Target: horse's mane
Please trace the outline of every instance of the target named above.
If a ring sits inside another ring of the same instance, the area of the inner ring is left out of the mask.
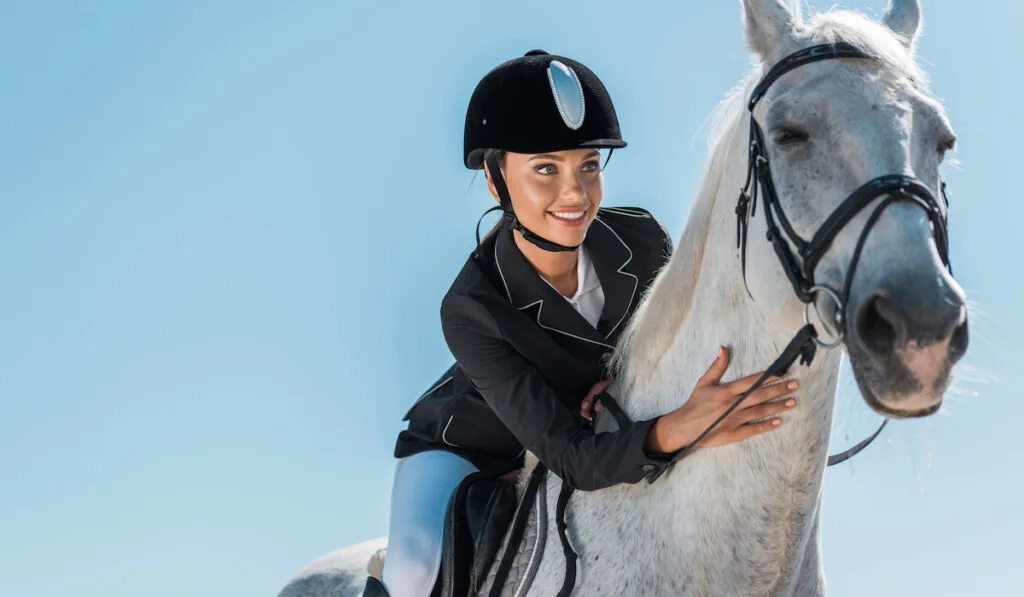
[[[688,319],[701,272],[714,204],[730,160],[741,158],[732,148],[738,144],[732,141],[745,133],[744,113],[748,96],[760,73],[751,75],[722,101],[709,118],[706,126],[710,133],[708,146],[709,158],[705,165],[700,186],[687,218],[683,232],[674,246],[672,255],[645,294],[619,339],[611,364],[621,393],[625,394],[655,370],[661,357],[668,351],[676,335]]]
[[[728,165],[747,160],[748,113],[746,108],[750,93],[762,75],[762,65],[756,65],[743,81],[726,96],[707,120],[709,158],[703,171],[701,183],[683,231],[670,258],[646,293],[620,338],[610,366],[616,377],[620,392],[623,396],[654,374],[662,356],[668,351],[689,317],[700,276],[716,198],[725,179]],[[844,10],[832,10],[810,16],[810,21],[799,28],[802,46],[841,42],[854,44],[879,61],[884,69],[901,76],[922,91],[926,91],[927,80],[912,52],[891,29],[856,12]],[[740,193],[738,184],[728,192]]]

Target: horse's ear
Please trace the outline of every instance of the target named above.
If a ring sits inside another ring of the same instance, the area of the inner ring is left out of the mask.
[[[781,46],[788,46],[790,42],[794,40],[799,21],[798,17],[783,0],[741,0],[745,29],[745,34],[748,46],[764,60],[770,60],[775,50]]]
[[[898,35],[908,48],[913,48],[920,31],[921,21],[921,8],[919,0],[890,0],[889,6],[883,18],[883,23]]]

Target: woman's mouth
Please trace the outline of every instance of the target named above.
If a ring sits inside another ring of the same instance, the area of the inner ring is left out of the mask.
[[[587,209],[577,209],[575,210],[560,210],[546,212],[561,224],[569,226],[579,226],[586,222]]]

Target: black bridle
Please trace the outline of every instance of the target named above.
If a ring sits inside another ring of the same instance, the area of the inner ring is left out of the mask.
[[[772,376],[783,376],[798,358],[805,365],[812,363],[817,347],[834,348],[842,342],[849,319],[846,308],[853,279],[867,236],[887,207],[899,202],[913,202],[924,209],[932,225],[938,251],[943,262],[949,269],[947,211],[948,207],[944,182],[940,184],[941,203],[920,180],[912,176],[897,174],[880,176],[859,187],[827,218],[809,242],[796,233],[781,207],[772,179],[763,131],[754,116],[754,109],[773,83],[786,73],[798,67],[818,61],[842,58],[877,60],[851,43],[834,43],[814,46],[791,54],[772,67],[754,89],[748,104],[750,115],[750,140],[747,177],[737,203],[737,246],[741,253],[741,270],[745,284],[747,234],[749,219],[755,215],[759,191],[763,198],[763,210],[767,227],[767,239],[771,244],[797,296],[805,305],[805,325],[755,384],[745,392],[713,423],[692,442],[672,455],[672,464],[651,473],[647,480],[652,483],[669,470],[673,464],[691,451],[740,404]],[[884,197],[869,217],[856,244],[843,287],[838,291],[813,281],[816,267],[836,237],[851,220],[879,197]],[[809,320],[808,311],[819,291],[828,294],[837,305],[834,320],[836,339],[831,343],[823,343]],[[887,418],[872,435],[848,450],[828,458],[829,466],[845,461],[860,452],[878,436],[887,423]]]
[[[949,268],[947,219],[945,215],[948,204],[944,182],[939,184],[944,207],[923,183],[915,177],[904,175],[885,175],[869,181],[854,191],[825,221],[809,242],[796,233],[781,207],[771,176],[763,133],[753,114],[754,109],[772,84],[784,74],[798,67],[818,61],[842,58],[877,60],[856,46],[845,42],[814,46],[791,54],[772,67],[754,89],[747,108],[750,113],[750,139],[748,175],[737,202],[737,246],[741,252],[741,273],[746,284],[746,246],[749,218],[755,215],[759,189],[763,196],[763,210],[767,226],[767,236],[797,296],[805,305],[805,324],[760,378],[690,444],[672,454],[668,465],[649,474],[646,479],[651,483],[670,471],[676,462],[688,454],[739,405],[771,377],[784,375],[797,360],[806,365],[812,362],[818,347],[833,348],[842,342],[849,319],[845,311],[854,274],[867,237],[884,210],[897,202],[912,201],[924,209],[931,222],[939,254],[945,266]],[[842,229],[869,204],[885,196],[869,217],[855,247],[843,288],[838,292],[813,280],[816,267]],[[575,585],[577,557],[566,536],[565,511],[572,488],[563,483],[556,508],[556,522],[566,560],[566,575],[557,597],[568,597]],[[835,324],[836,338],[828,344],[821,341],[814,326],[810,323],[808,312],[818,292],[826,292],[836,304]],[[867,438],[845,451],[828,457],[827,466],[847,461],[868,446],[885,429],[888,419],[884,419],[879,428]],[[609,395],[603,394],[599,397],[617,419],[629,420]],[[537,467],[544,474],[543,464]]]

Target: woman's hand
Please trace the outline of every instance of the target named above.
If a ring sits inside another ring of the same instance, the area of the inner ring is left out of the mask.
[[[581,416],[589,421],[593,421],[593,415],[601,409],[601,404],[599,400],[595,405],[595,397],[600,394],[606,391],[613,380],[609,379],[598,382],[594,385],[583,400],[581,404],[580,411]]]
[[[722,346],[715,361],[700,379],[690,397],[682,407],[658,419],[649,432],[645,446],[649,453],[671,453],[689,445],[727,410],[745,392],[762,376],[761,372],[724,384],[718,384],[730,361],[728,351]],[[767,432],[781,425],[781,419],[775,416],[794,407],[796,400],[772,401],[794,392],[798,387],[795,381],[771,377],[749,396],[705,437],[697,444],[704,447],[725,445]]]

